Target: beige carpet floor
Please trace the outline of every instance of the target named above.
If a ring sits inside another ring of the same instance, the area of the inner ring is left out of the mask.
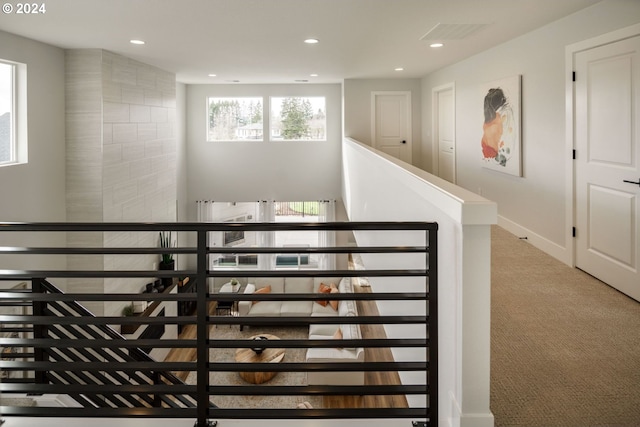
[[[229,395],[227,396],[211,396],[211,401],[221,408],[271,408],[294,409],[300,403],[307,401],[315,408],[322,408],[322,396],[243,396]],[[247,339],[254,335],[265,334],[273,334],[282,339],[299,339],[308,337],[308,327],[279,327],[275,326],[263,327],[257,327],[245,326],[243,331],[239,331],[238,326],[217,325],[216,327],[211,328],[210,337],[217,339]],[[278,372],[274,378],[259,386],[266,387],[284,385],[307,385],[306,372]],[[243,380],[237,372],[211,372],[210,377],[210,385],[250,385]],[[236,348],[220,348],[218,349],[210,349],[210,360],[218,362],[233,362]],[[306,349],[287,348],[283,362],[304,362]],[[185,383],[190,384],[196,384],[196,372],[190,372]]]
[[[495,416],[495,427],[529,426],[544,427],[640,427],[640,304],[578,269],[570,268],[501,228],[493,226],[492,237],[491,408]]]

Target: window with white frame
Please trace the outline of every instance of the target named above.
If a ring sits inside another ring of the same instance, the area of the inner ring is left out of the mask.
[[[15,65],[13,64],[0,61],[0,165],[15,163],[17,154],[15,125],[16,121],[15,94]]]
[[[263,141],[263,97],[210,97],[208,100],[208,124],[207,141]]]
[[[267,98],[259,97],[209,97],[207,101],[207,141],[265,141],[263,131],[265,127],[269,129],[268,141],[327,141],[326,97],[322,96],[273,96],[268,99],[268,112],[264,111]]]
[[[270,120],[269,124],[270,134],[270,139],[273,141],[301,140],[322,141],[326,141],[326,101],[325,97],[270,97]]]

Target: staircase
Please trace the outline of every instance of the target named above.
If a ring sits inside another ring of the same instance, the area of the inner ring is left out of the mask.
[[[38,384],[68,385],[68,395],[84,408],[196,408],[196,400],[193,394],[185,393],[155,393],[145,392],[149,385],[168,385],[167,390],[176,390],[187,387],[183,381],[170,372],[152,368],[157,362],[148,354],[139,348],[131,346],[124,337],[108,325],[94,324],[80,325],[78,321],[68,325],[61,323],[34,326],[33,335],[35,339],[52,340],[49,346],[34,349],[33,356],[37,368],[40,361],[47,371],[35,371],[33,381]],[[70,317],[95,316],[76,301],[67,301],[61,298],[53,302],[49,300],[45,303],[34,301],[34,314],[43,316]],[[61,290],[47,280],[40,280],[40,289],[42,293],[64,294]],[[81,363],[83,370],[77,369]],[[122,341],[122,345],[118,345],[117,341]],[[111,341],[105,345],[105,340]]]

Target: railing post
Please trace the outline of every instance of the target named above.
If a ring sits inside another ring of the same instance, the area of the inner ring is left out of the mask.
[[[33,334],[35,340],[47,338],[47,326],[43,324],[33,324]],[[32,306],[33,316],[45,316],[46,302],[40,301],[33,301]],[[32,294],[41,294],[45,293],[45,289],[43,285],[43,278],[32,278]],[[42,362],[46,361],[47,355],[46,350],[42,347],[34,347],[34,362]],[[46,371],[42,370],[35,370],[34,374],[35,382],[38,384],[43,384],[47,383],[46,375]]]
[[[428,317],[429,321],[428,326],[429,350],[429,379],[428,383],[429,387],[429,427],[438,427],[438,377],[439,373],[438,358],[438,300],[437,296],[438,284],[438,252],[437,223],[433,223],[430,228],[426,228],[428,243],[427,262],[428,272],[427,281],[429,286],[428,291],[429,300],[428,303]]]
[[[208,423],[209,398],[208,391],[209,380],[208,363],[209,356],[208,351],[208,327],[207,323],[208,309],[207,295],[208,291],[207,280],[207,245],[208,247],[207,231],[202,229],[198,229],[197,234],[197,271],[196,275],[197,291],[197,302],[196,306],[197,326],[197,347],[196,351],[197,357],[196,363],[197,393],[196,399],[197,403],[197,419],[195,427],[206,427]]]

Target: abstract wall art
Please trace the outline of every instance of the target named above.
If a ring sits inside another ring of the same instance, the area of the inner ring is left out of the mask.
[[[486,168],[517,176],[522,176],[521,122],[521,76],[517,75],[482,85],[484,120],[482,126],[481,149],[482,166]]]

